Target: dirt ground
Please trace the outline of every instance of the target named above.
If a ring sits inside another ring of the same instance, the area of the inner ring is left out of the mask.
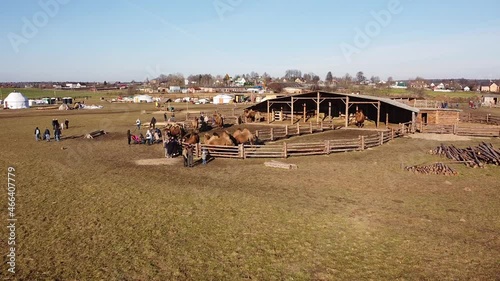
[[[402,138],[371,150],[309,157],[296,157],[279,161],[296,164],[297,170],[272,169],[264,166],[265,159],[215,159],[207,165],[184,168],[181,162],[163,159],[162,145],[127,145],[125,134],[129,129],[135,132],[135,119],[140,118],[145,124],[155,109],[143,104],[105,104],[105,109],[88,112],[68,111],[5,110],[0,112],[3,132],[0,136],[0,163],[4,170],[3,177],[7,181],[7,167],[16,167],[17,262],[15,280],[364,280],[496,280],[500,274],[500,223],[498,219],[500,212],[500,167],[488,166],[483,169],[470,169],[462,165],[450,164],[459,172],[458,176],[425,176],[404,171],[401,166],[426,164],[446,160],[427,152],[444,141],[409,138]],[[63,136],[79,136],[102,128],[110,134],[95,139],[69,138],[59,142],[35,142],[33,132],[36,126],[44,130],[54,118],[70,120],[70,128],[63,131]],[[369,131],[338,130],[286,140],[302,142],[323,138],[352,137]],[[472,139],[464,141],[445,141],[458,147],[465,147],[487,141],[500,148],[500,139]],[[0,279],[13,279],[7,272],[7,257],[3,255]],[[6,253],[7,227],[0,227],[0,240]],[[7,215],[7,194],[3,195],[0,208]],[[190,108],[190,110],[215,110],[207,106]],[[142,163],[166,163],[161,165],[136,165]]]

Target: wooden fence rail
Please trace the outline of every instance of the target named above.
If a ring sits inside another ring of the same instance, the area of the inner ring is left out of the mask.
[[[476,123],[487,124],[496,125],[500,125],[500,116],[488,114],[477,114],[469,113],[466,115],[462,115],[461,117],[461,121],[463,122]]]
[[[423,133],[451,134],[465,136],[471,136],[494,137],[500,137],[500,126],[484,125],[486,126],[472,126],[465,124],[456,124],[454,125],[430,125],[420,126],[420,132]]]

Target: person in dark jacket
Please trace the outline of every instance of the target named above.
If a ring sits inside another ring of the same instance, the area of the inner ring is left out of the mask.
[[[50,131],[47,127],[44,133],[44,137],[47,142],[50,142]]]
[[[65,126],[65,129],[68,129],[69,127],[69,121],[67,118],[64,122]]]
[[[150,128],[156,129],[155,128],[156,122],[157,122],[155,117],[152,117],[150,124]]]
[[[60,137],[61,133],[59,126],[58,128],[57,126],[54,132],[55,139],[56,141],[60,141]]]
[[[130,130],[127,131],[127,135],[128,145],[132,144],[131,143],[131,134]]]
[[[55,131],[56,125],[56,120],[55,117],[52,121],[52,126]]]
[[[164,113],[164,121],[166,122],[168,118],[166,113]]]

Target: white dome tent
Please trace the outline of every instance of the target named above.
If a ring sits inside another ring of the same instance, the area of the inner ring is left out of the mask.
[[[233,102],[234,97],[230,95],[224,94],[219,94],[213,98],[213,104],[228,104]]]
[[[151,103],[153,102],[153,98],[151,96],[147,95],[136,95],[138,96],[134,96],[134,103]]]
[[[23,109],[28,108],[30,107],[29,102],[29,100],[22,94],[18,92],[12,92],[5,98],[4,103],[4,108],[13,109]]]

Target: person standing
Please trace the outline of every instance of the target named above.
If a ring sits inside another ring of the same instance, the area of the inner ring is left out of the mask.
[[[208,152],[206,148],[203,148],[201,157],[202,159],[202,163],[204,166],[207,162],[208,158]]]
[[[141,120],[138,118],[136,121],[137,129],[140,130],[141,124]]]
[[[150,128],[156,129],[155,128],[156,122],[157,122],[155,117],[152,117],[150,124]]]
[[[55,129],[56,128],[60,128],[60,124],[58,120],[59,119],[55,119],[55,126],[54,131]]]
[[[164,120],[166,123],[168,118],[166,113],[164,113]]]
[[[127,130],[127,135],[128,145],[131,145],[131,134],[130,130]]]
[[[65,124],[65,128],[68,129],[69,127],[69,121],[67,118],[64,123]]]
[[[52,126],[55,131],[56,125],[56,120],[55,117],[52,121]]]
[[[150,130],[148,129],[146,132],[146,141],[148,145],[151,145],[152,143],[152,135]]]
[[[193,161],[193,147],[190,143],[187,147],[187,157],[188,167],[192,167],[194,166]]]
[[[40,137],[40,133],[41,133],[38,127],[36,127],[35,132],[35,140],[38,141],[39,141]]]
[[[45,138],[47,142],[50,142],[50,131],[47,127],[44,133]]]
[[[55,139],[56,141],[60,141],[60,138],[61,132],[59,127],[56,127],[56,130],[54,132]]]
[[[184,167],[188,167],[188,150],[187,145],[184,145],[183,147],[182,154],[184,162]]]

